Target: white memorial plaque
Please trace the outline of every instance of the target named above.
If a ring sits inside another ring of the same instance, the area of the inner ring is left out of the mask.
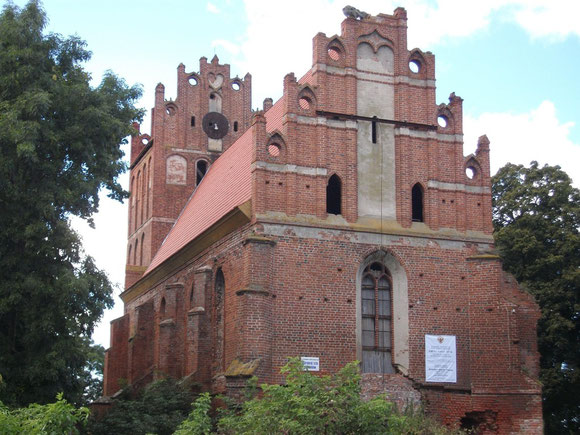
[[[442,382],[457,383],[456,347],[456,337],[447,335],[425,335],[425,378],[426,382]]]
[[[305,370],[310,371],[319,371],[319,358],[317,357],[301,357],[301,360],[303,364]]]

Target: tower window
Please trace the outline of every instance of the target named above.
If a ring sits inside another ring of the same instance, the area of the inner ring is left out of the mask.
[[[423,190],[422,186],[417,182],[412,189],[412,220],[415,222],[424,222],[423,203]]]
[[[341,214],[341,181],[339,177],[335,174],[330,177],[327,185],[326,198],[326,210],[328,214],[333,214],[337,215]]]
[[[191,116],[191,120],[190,123],[191,127],[195,127],[195,116]]]
[[[237,132],[238,130],[238,122],[236,121],[234,121],[233,128],[234,132]]]
[[[196,165],[196,185],[199,185],[206,173],[208,164],[207,161],[203,160],[199,160]]]
[[[371,127],[372,143],[375,144],[377,143],[377,122],[376,117],[377,116],[373,117],[373,122],[372,120]]]

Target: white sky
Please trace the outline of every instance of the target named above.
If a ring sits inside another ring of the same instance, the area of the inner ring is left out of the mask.
[[[408,48],[418,47],[436,54],[438,103],[446,102],[451,91],[464,98],[464,155],[473,152],[479,136],[486,133],[490,140],[492,173],[507,162],[527,164],[532,160],[559,165],[575,180],[576,187],[580,182],[580,130],[578,123],[580,92],[577,77],[580,66],[580,0],[489,0],[485,1],[441,0],[376,1],[362,0],[351,4],[372,14],[392,13],[397,6],[406,7],[408,14]],[[187,71],[198,71],[200,57],[218,55],[221,63],[231,63],[233,75],[252,74],[254,108],[261,107],[264,97],[280,98],[283,76],[291,71],[300,77],[311,65],[312,38],[316,33],[339,34],[344,2],[317,0],[274,1],[270,0],[214,0],[210,1],[180,0],[102,0],[98,2],[83,0],[45,0],[44,5],[50,20],[49,30],[65,35],[76,34],[87,41],[94,58],[86,65],[97,84],[104,70],[110,69],[131,83],[143,83],[144,95],[140,104],[148,110],[152,107],[154,88],[158,82],[164,82],[167,98],[175,96],[177,65],[183,61]],[[74,225],[83,237],[86,250],[118,285],[117,296],[124,280],[127,225],[127,206],[108,200],[103,196],[101,210],[95,218],[96,230],[92,230],[75,218]],[[107,347],[109,343],[109,321],[122,314],[122,305],[118,297],[116,307],[106,314],[95,334],[95,341]],[[148,117],[142,125],[142,132],[150,132]]]

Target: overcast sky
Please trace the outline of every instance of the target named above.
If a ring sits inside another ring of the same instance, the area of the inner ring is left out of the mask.
[[[142,83],[144,92],[140,105],[149,111],[153,104],[154,87],[161,81],[166,87],[166,98],[176,98],[176,67],[183,62],[187,72],[199,71],[199,57],[211,58],[217,53],[221,63],[230,63],[233,75],[252,74],[253,108],[259,108],[266,97],[281,97],[283,76],[291,71],[301,77],[311,66],[312,37],[320,31],[329,36],[340,33],[340,24],[344,18],[341,9],[348,3],[371,14],[392,13],[397,6],[406,7],[408,15],[408,47],[433,52],[436,57],[437,103],[447,103],[451,91],[464,98],[464,155],[473,153],[479,135],[486,134],[490,138],[492,174],[507,162],[527,164],[532,160],[560,166],[580,185],[580,127],[578,123],[580,92],[578,81],[580,66],[580,0],[496,0],[474,1],[459,0],[357,1],[295,0],[291,1],[261,0],[114,0],[44,0],[44,6],[50,20],[48,31],[69,35],[76,34],[86,41],[94,56],[86,65],[96,86],[106,70],[110,69],[131,84]],[[117,295],[121,292],[124,275],[127,228],[127,206],[106,199],[103,194],[100,213],[95,217],[96,229],[92,230],[76,219],[74,225],[83,237],[86,250],[118,285]],[[116,307],[106,314],[95,334],[95,341],[109,347],[109,321],[123,313],[121,301],[116,297]],[[147,116],[140,131],[150,133],[150,120]],[[122,180],[127,189],[127,178],[125,174]],[[26,4],[24,0],[16,0],[17,5]]]

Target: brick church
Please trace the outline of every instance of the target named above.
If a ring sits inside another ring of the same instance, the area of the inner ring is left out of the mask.
[[[139,387],[165,375],[199,384],[204,390],[239,395],[249,375],[257,375],[260,382],[283,382],[279,370],[291,356],[301,357],[309,370],[332,374],[352,360],[360,360],[364,395],[387,394],[399,403],[420,402],[443,423],[501,433],[542,433],[536,326],[540,311],[532,300],[503,269],[493,249],[488,138],[480,137],[474,154],[463,156],[462,99],[452,93],[447,103],[436,104],[435,55],[407,47],[407,12],[399,7],[392,15],[346,17],[339,36],[315,35],[311,69],[298,79],[291,73],[283,78],[283,95],[278,101],[264,100],[263,110],[251,111],[251,75],[231,78],[229,66],[201,57],[199,72],[188,72],[183,64],[177,67],[177,99],[166,100],[162,83],[157,86],[150,134],[138,133],[131,140],[129,230],[123,316],[111,322],[111,346],[106,353],[104,395],[113,396],[125,382]]]

